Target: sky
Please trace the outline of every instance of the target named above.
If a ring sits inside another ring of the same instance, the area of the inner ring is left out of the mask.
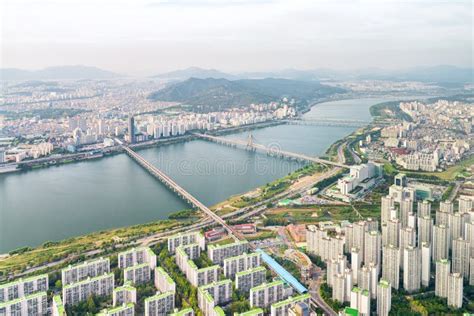
[[[368,1],[346,0],[120,0],[0,0],[1,34],[1,51],[0,68],[38,69],[50,66],[79,64],[98,67],[128,75],[150,75],[192,66],[217,69],[230,72],[263,71],[293,68],[298,69],[329,68],[339,70],[370,68],[398,69],[445,64],[461,66],[473,66],[473,1],[404,0],[400,1],[376,0]]]

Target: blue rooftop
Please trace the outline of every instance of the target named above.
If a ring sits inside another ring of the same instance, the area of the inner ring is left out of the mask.
[[[255,251],[259,253],[260,253],[264,262],[276,273],[277,273],[279,277],[289,284],[299,293],[305,293],[307,292],[307,288],[300,283],[296,278],[285,269],[276,261],[269,255],[266,252],[259,248]]]

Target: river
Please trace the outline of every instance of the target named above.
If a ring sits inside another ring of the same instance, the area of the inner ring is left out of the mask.
[[[143,223],[165,218],[171,213],[188,206],[142,169],[126,155],[122,154],[97,160],[59,166],[19,173],[0,175],[0,254],[24,246],[36,246],[48,241],[59,240],[100,230]],[[139,154],[160,168],[187,190],[207,205],[212,205],[225,199],[231,195],[242,193],[281,177],[303,165],[302,164],[203,141],[197,140],[141,150]],[[281,125],[251,131],[255,142],[309,155],[321,155],[335,141],[351,133],[355,128],[289,125]],[[318,118],[370,120],[369,107],[380,102],[394,100],[391,98],[335,101],[317,104],[303,117],[307,119]],[[249,132],[243,132],[225,136],[245,139]]]

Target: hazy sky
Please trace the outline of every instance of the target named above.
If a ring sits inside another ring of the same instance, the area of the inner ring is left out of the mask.
[[[79,64],[95,66],[121,73],[147,75],[190,66],[197,66],[235,72],[291,68],[306,69],[321,68],[348,69],[372,67],[393,68],[406,68],[412,66],[446,64],[469,66],[473,64],[473,7],[471,1],[448,1],[418,0],[395,1],[279,0],[94,0],[0,0],[1,28],[1,67],[36,69],[48,66]]]

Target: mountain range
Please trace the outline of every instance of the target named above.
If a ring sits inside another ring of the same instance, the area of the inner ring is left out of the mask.
[[[459,67],[447,65],[441,65],[439,66],[410,68],[402,70],[387,70],[376,68],[372,68],[349,71],[338,71],[324,68],[311,70],[286,69],[272,72],[246,72],[235,74],[231,74],[212,69],[206,69],[195,67],[187,68],[153,76],[154,79],[173,80],[185,80],[191,78],[222,78],[232,80],[245,79],[279,78],[306,81],[335,80],[379,80],[402,81],[417,81],[429,83],[468,83],[474,81],[474,68]]]
[[[49,67],[39,70],[26,70],[14,68],[4,68],[0,69],[0,80],[10,80],[14,81],[29,80],[50,80],[71,79],[75,80],[84,79],[108,79],[120,77],[119,74],[95,67],[76,65],[70,66],[61,66]]]
[[[196,78],[191,78],[181,82],[173,83],[162,89],[151,94],[148,98],[158,101],[167,101],[178,102],[187,105],[191,105],[197,110],[208,112],[230,107],[247,105],[253,103],[266,103],[279,100],[283,97],[294,98],[298,101],[302,102],[340,92],[344,92],[346,90],[322,85],[318,82],[271,78],[261,79],[249,79],[233,80],[209,78],[204,79]]]

